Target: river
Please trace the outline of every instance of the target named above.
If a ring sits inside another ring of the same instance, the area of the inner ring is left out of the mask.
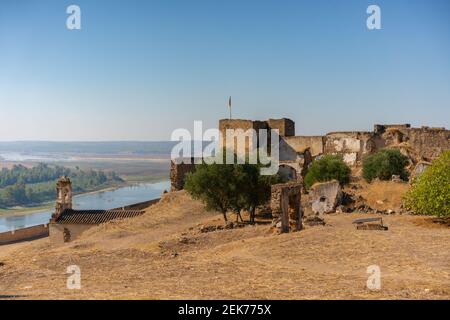
[[[170,190],[170,181],[166,180],[161,182],[151,183],[141,183],[115,189],[80,195],[73,197],[73,209],[109,209],[121,207],[132,204],[159,198],[164,190]],[[22,215],[0,216],[0,232],[4,232],[48,223],[54,210],[43,210],[35,212],[31,212]]]

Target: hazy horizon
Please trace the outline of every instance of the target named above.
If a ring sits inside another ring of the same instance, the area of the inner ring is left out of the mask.
[[[328,132],[356,130],[371,131],[374,124],[409,123],[413,126],[450,127],[450,2],[445,0],[379,1],[354,0],[342,2],[316,1],[239,1],[215,2],[200,0],[195,2],[158,0],[149,2],[116,0],[85,1],[20,1],[7,0],[0,2],[0,141],[106,142],[149,141],[168,141],[173,130],[184,127],[192,132],[194,120],[202,120],[204,129],[217,127],[219,119],[228,117],[227,99],[232,96],[234,118],[261,120],[286,117],[296,121],[296,135],[323,135]],[[81,30],[66,29],[67,7],[70,3],[81,7]],[[377,4],[381,9],[381,30],[367,30],[367,6]]]

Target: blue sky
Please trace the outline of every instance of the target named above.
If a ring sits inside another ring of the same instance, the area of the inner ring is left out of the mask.
[[[216,127],[218,119],[228,117],[227,96],[233,96],[233,117],[257,119],[288,117],[295,121],[297,134],[312,135],[341,130],[371,130],[374,123],[410,123],[415,126],[425,125],[450,127],[450,1],[427,0],[345,1],[184,0],[116,1],[112,0],[34,1],[1,0],[0,5],[0,140],[168,140],[172,131],[177,128],[192,129],[194,120],[204,120],[204,127]],[[380,5],[382,29],[369,31],[366,26],[366,8],[371,4]],[[66,7],[72,4],[80,5],[82,30],[66,29]]]

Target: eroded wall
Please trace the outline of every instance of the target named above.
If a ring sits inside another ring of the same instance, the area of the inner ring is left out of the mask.
[[[170,172],[171,191],[176,191],[181,190],[183,189],[186,175],[190,172],[193,172],[195,169],[195,162],[193,158],[189,161],[178,163],[174,162],[176,161],[171,161]]]
[[[450,131],[443,128],[432,128],[424,127],[422,128],[415,128],[399,130],[401,134],[396,141],[389,140],[390,143],[387,143],[387,146],[395,146],[399,145],[405,149],[409,149],[417,162],[422,160],[427,161],[431,161],[440,155],[443,151],[450,150]],[[383,135],[386,136],[387,132]]]
[[[285,137],[284,140],[291,148],[297,152],[303,152],[307,149],[309,149],[312,157],[314,157],[318,155],[323,154],[324,150],[324,141],[323,143],[324,136],[293,136],[291,137]]]
[[[443,151],[450,150],[450,131],[443,128],[430,128],[426,127],[418,128],[412,128],[407,124],[401,125],[375,125],[373,132],[332,132],[322,137],[323,148],[321,152],[319,139],[308,139],[304,137],[295,137],[285,138],[290,145],[299,150],[309,147],[313,156],[324,154],[341,154],[345,162],[351,165],[360,165],[365,155],[372,153],[383,148],[397,148],[410,159],[411,163],[415,164],[421,161],[431,161],[440,155]]]
[[[12,231],[0,233],[0,245],[5,244],[23,241],[31,240],[43,237],[47,237],[49,234],[49,229],[47,224],[42,224],[44,225],[39,225],[31,227],[19,229],[19,230]]]
[[[342,155],[345,162],[350,165],[355,165],[361,161],[364,156],[374,150],[373,138],[374,134],[370,132],[333,132],[327,134],[324,138],[324,154],[338,154]]]

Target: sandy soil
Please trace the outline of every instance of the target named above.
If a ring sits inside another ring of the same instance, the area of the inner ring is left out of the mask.
[[[152,207],[141,217],[107,224],[91,229],[75,242],[57,247],[51,245],[48,239],[8,246],[0,246],[0,297],[32,299],[224,299],[450,299],[450,229],[447,225],[433,223],[431,218],[400,215],[382,216],[389,231],[370,231],[356,230],[352,224],[352,219],[375,215],[349,214],[334,214],[326,217],[327,226],[308,227],[300,232],[276,235],[267,224],[205,233],[200,232],[201,226],[222,224],[220,214],[206,213],[200,203],[192,200],[182,191],[166,195],[160,203]],[[373,291],[366,288],[367,268],[370,264],[381,267],[381,290]],[[66,286],[67,279],[66,268],[74,264],[81,268],[81,290],[69,290]]]

